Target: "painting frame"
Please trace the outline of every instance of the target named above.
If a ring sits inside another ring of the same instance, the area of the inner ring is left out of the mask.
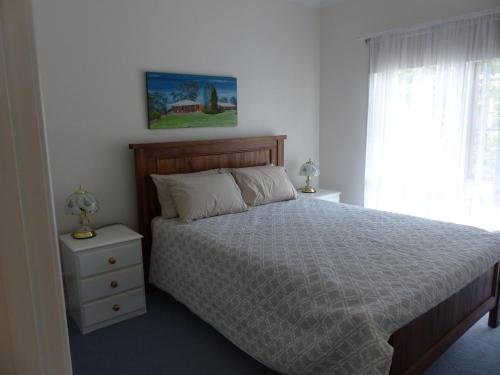
[[[145,71],[146,89],[147,117],[147,129],[168,129],[214,127],[235,127],[238,123],[237,77],[165,72]]]

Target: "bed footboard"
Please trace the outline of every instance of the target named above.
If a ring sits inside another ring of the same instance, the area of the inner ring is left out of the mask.
[[[389,342],[394,348],[394,354],[390,375],[402,374],[406,375],[421,374],[437,358],[473,325],[489,311],[489,326],[494,328],[500,324],[499,297],[499,263],[495,266],[457,293],[431,310],[415,319],[392,335]]]
[[[494,283],[493,288],[497,288],[495,290],[496,302],[495,306],[491,311],[490,309],[488,325],[493,328],[497,328],[500,323],[500,263],[495,266],[496,274],[496,280],[494,280]]]

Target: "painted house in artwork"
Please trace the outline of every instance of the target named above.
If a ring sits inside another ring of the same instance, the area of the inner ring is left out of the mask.
[[[203,106],[201,103],[190,100],[183,100],[172,104],[172,109],[174,113],[188,113],[203,112]]]
[[[224,110],[236,110],[237,108],[238,107],[234,104],[228,103],[218,103],[218,106]]]

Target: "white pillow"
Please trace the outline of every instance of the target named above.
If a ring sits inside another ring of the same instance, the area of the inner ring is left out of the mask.
[[[190,176],[176,176],[167,178],[171,195],[180,218],[186,222],[193,220],[220,215],[246,211],[248,208],[243,199],[239,188],[231,174],[227,173],[217,174]]]
[[[170,193],[168,182],[168,178],[180,176],[187,176],[208,175],[217,174],[221,172],[227,173],[227,170],[213,169],[199,172],[182,174],[160,175],[154,174],[150,175],[156,187],[158,200],[160,204],[162,217],[169,218],[174,218],[178,216],[178,213],[173,200]]]
[[[253,167],[234,169],[231,171],[241,191],[245,203],[250,206],[255,206],[274,202],[297,199],[297,192],[287,175],[284,167],[278,166],[260,166],[258,167]]]

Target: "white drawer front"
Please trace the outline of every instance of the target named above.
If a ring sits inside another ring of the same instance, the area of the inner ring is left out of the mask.
[[[142,264],[131,268],[129,268],[82,280],[80,286],[82,303],[84,303],[101,298],[124,292],[131,289],[138,288],[143,286],[143,279]]]
[[[110,246],[107,248],[99,248],[88,253],[78,254],[80,277],[86,277],[97,274],[111,271],[141,263],[142,262],[141,245],[140,239]]]
[[[332,202],[339,203],[340,201],[340,194],[328,194],[330,195],[321,196],[317,198],[319,199]]]
[[[145,302],[144,289],[142,288],[120,294],[94,302],[83,305],[84,324],[87,326],[102,322],[140,309],[145,308]]]

